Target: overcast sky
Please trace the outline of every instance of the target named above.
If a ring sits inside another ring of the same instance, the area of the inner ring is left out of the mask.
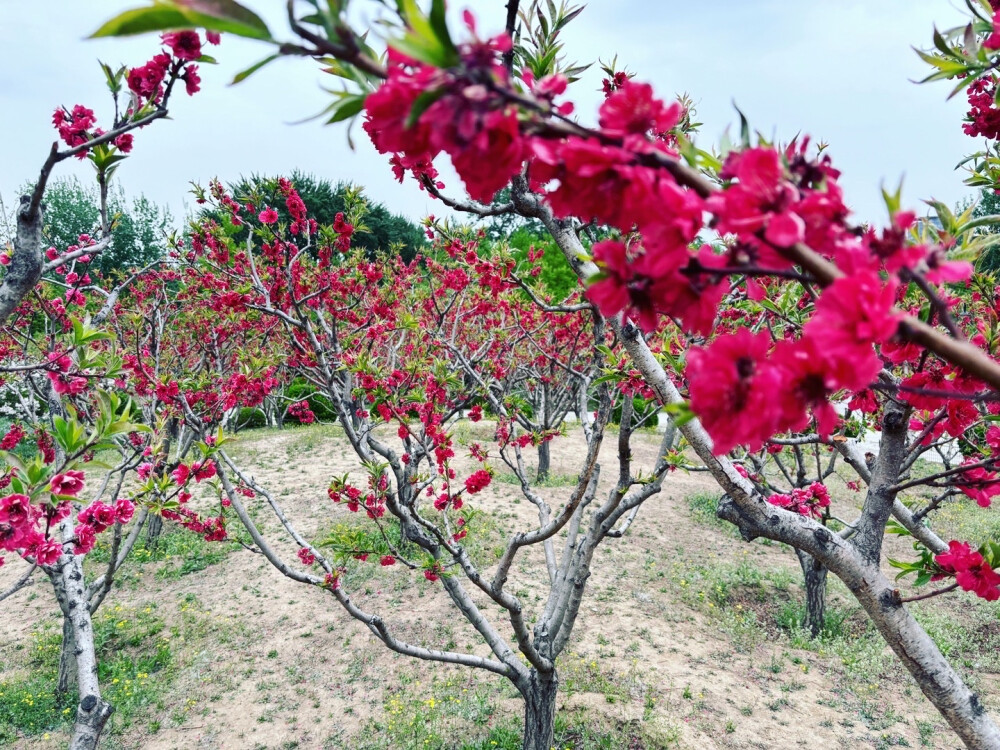
[[[964,21],[954,3],[938,0],[699,0],[593,0],[565,34],[568,57],[579,62],[613,57],[666,98],[686,91],[696,100],[702,148],[710,148],[737,119],[734,102],[763,134],[785,140],[800,132],[829,143],[849,201],[859,219],[883,221],[880,185],[894,187],[904,175],[904,203],[916,208],[929,196],[952,204],[970,194],[954,166],[978,144],[961,132],[964,96],[947,103],[948,83],[915,85],[927,72],[910,46],[929,46],[932,27],[948,28]],[[383,157],[373,151],[359,127],[355,132],[356,153],[348,149],[345,127],[293,123],[318,112],[330,101],[319,85],[331,83],[309,60],[281,60],[239,86],[227,86],[235,73],[270,52],[264,44],[226,37],[212,53],[221,64],[202,67],[203,92],[189,99],[182,91],[174,95],[171,122],[159,122],[136,134],[135,155],[123,164],[116,177],[128,194],[143,193],[184,217],[189,181],[205,182],[216,175],[226,182],[251,173],[286,173],[297,168],[325,178],[362,183],[373,197],[414,218],[443,211],[413,184],[397,185]],[[56,105],[86,104],[95,110],[100,125],[111,122],[110,101],[96,60],[139,66],[158,49],[155,36],[91,41],[84,38],[117,11],[143,4],[142,0],[0,0],[0,110],[3,114],[0,192],[9,205],[19,186],[35,178],[55,135],[49,119]],[[500,30],[505,0],[451,1],[451,12],[470,7],[481,20],[480,30]],[[577,84],[573,95],[580,118],[592,122],[600,100],[597,70]],[[276,35],[286,37],[279,0],[244,0],[267,19]],[[92,179],[90,163],[62,163],[55,174]],[[452,175],[445,178],[452,193],[461,186]]]

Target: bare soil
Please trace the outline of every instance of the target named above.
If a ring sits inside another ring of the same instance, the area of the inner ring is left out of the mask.
[[[804,647],[776,623],[781,609],[801,599],[798,564],[792,551],[777,545],[741,542],[728,527],[698,518],[687,499],[696,493],[719,493],[707,474],[674,472],[659,495],[647,503],[628,535],[599,550],[573,640],[561,661],[561,715],[596,726],[633,729],[627,748],[812,748],[959,747],[959,743],[887,649],[865,655],[874,672],[860,675],[856,664],[833,645]],[[198,636],[172,645],[178,673],[156,706],[107,739],[107,747],[165,750],[172,748],[391,748],[377,735],[394,721],[410,721],[415,700],[454,725],[456,744],[484,736],[490,726],[516,723],[520,704],[500,677],[400,657],[388,651],[325,591],[288,581],[258,554],[240,549],[203,570],[168,581],[156,576],[156,564],[137,565],[103,606],[141,608],[153,603],[168,625],[182,617],[197,617]],[[326,498],[330,475],[349,472],[362,481],[348,443],[327,427],[241,434],[237,454],[258,482],[272,489],[289,517],[308,538],[318,538],[334,524],[362,521]],[[398,566],[386,568],[359,562],[344,581],[358,606],[383,615],[397,636],[424,645],[487,653],[437,585]],[[57,609],[44,579],[0,605],[0,682],[24,673],[23,646],[39,628],[58,625]],[[473,504],[496,520],[483,531],[495,547],[513,528],[529,529],[538,519],[517,486],[496,481]],[[517,562],[509,587],[530,609],[544,606],[541,558],[530,552]],[[553,444],[553,477],[573,477],[583,454],[582,436],[574,432]],[[831,585],[831,607],[845,611],[841,642],[867,633],[867,620],[840,588]],[[986,669],[972,667],[988,707],[998,715],[1000,683],[994,659]],[[260,524],[290,562],[296,546],[282,537],[280,526],[260,508]],[[22,740],[15,747],[32,750],[65,746],[67,735],[55,732]],[[657,451],[658,435],[636,437],[636,465],[652,466]],[[615,439],[608,439],[602,457],[605,492],[616,472]],[[485,694],[486,724],[474,722],[463,702]],[[974,617],[978,602],[955,598],[949,605],[956,619]],[[552,506],[568,498],[569,486],[540,488]],[[838,511],[849,517],[860,498],[841,493]],[[18,574],[17,560],[0,569],[0,588]],[[909,544],[890,539],[887,556],[906,557]],[[498,610],[476,599],[503,629]],[[431,706],[436,695],[449,695],[449,707]],[[755,571],[755,585],[738,585]],[[481,440],[472,426],[464,438]]]

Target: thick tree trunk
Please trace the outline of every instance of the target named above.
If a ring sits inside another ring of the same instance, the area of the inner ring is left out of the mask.
[[[555,671],[545,674],[532,670],[529,681],[520,688],[525,704],[524,723],[523,750],[551,750],[553,744],[554,726],[558,685],[558,678]]]
[[[113,706],[102,698],[98,678],[98,666],[91,615],[87,601],[80,555],[64,554],[54,568],[51,574],[57,599],[70,628],[76,662],[76,680],[80,697],[69,750],[96,750],[104,726],[114,710]],[[73,537],[69,525],[64,522],[61,534],[64,540]]]
[[[163,526],[163,521],[161,516],[155,513],[149,515],[146,533],[146,537],[144,545],[147,550],[154,551],[157,549]]]
[[[60,657],[58,680],[56,690],[56,696],[59,704],[63,703],[77,677],[76,644],[74,639],[72,623],[69,617],[64,614],[63,623],[63,632]]]
[[[17,226],[13,252],[3,280],[0,284],[0,323],[4,322],[40,279],[44,264],[42,236],[42,214],[40,210],[31,211],[31,197],[26,195],[22,197],[17,213]]]
[[[537,448],[538,454],[538,463],[536,481],[540,483],[545,481],[549,478],[551,463],[550,443],[547,440],[539,444]]]
[[[976,750],[999,750],[1000,730],[987,713],[977,695],[968,689],[931,639],[902,604],[892,582],[882,575],[877,561],[871,562],[861,554],[861,547],[852,547],[826,530],[813,528],[808,520],[778,511],[754,494],[752,485],[739,474],[726,457],[714,457],[711,440],[698,420],[694,418],[678,428],[732,500],[720,505],[719,516],[737,525],[746,539],[762,536],[805,549],[820,557],[849,588],[867,612],[883,637],[913,676],[921,689],[967,746]],[[597,272],[572,225],[559,221],[528,191],[526,178],[515,177],[512,195],[515,206],[521,214],[541,219],[579,277],[584,280]],[[635,326],[613,318],[610,327],[619,336],[636,367],[664,405],[685,403],[684,399]]]
[[[805,624],[814,638],[820,635],[825,627],[825,607],[827,572],[827,568],[814,557],[803,551],[795,549],[803,572],[806,596],[806,617]]]

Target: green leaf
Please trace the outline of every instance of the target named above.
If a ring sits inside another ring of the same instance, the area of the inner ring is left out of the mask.
[[[902,180],[894,193],[889,193],[884,186],[881,190],[882,195],[888,211],[889,215],[892,216],[899,212],[901,208]]]
[[[416,0],[397,0],[397,6],[403,16],[408,27],[419,36],[429,39],[435,38],[435,34],[428,17],[424,16]]]
[[[762,299],[757,303],[762,307],[771,312],[778,315],[783,315],[783,310],[776,305],[773,301],[766,299]]]
[[[270,38],[270,33],[264,21],[255,13],[234,0],[172,0],[178,5],[188,9],[200,15],[205,15],[216,19],[234,22],[266,34],[266,38]]]
[[[407,34],[404,38],[389,40],[389,45],[398,51],[418,61],[426,63],[435,67],[444,68],[450,67],[452,61],[438,45],[414,34]]]
[[[126,11],[108,21],[92,34],[91,38],[134,35],[156,31],[190,28],[202,28],[260,40],[272,41],[271,33],[265,23],[256,14],[233,0],[154,0],[151,6]]]
[[[85,465],[89,469],[99,469],[109,471],[113,469],[111,465],[101,461],[97,460],[92,460]],[[112,446],[112,448],[116,448],[118,446]]]
[[[664,406],[664,410],[669,415],[676,426],[679,427],[691,421],[696,416],[686,401],[680,403],[668,404]]]
[[[23,473],[25,470],[25,465],[21,458],[12,452],[4,451],[0,451],[0,459],[7,463],[7,465]]]
[[[279,58],[281,54],[273,54],[259,61],[237,74],[232,80],[231,85],[234,85],[241,82],[249,77],[268,64]]]
[[[405,122],[406,129],[412,128],[426,110],[443,95],[443,89],[434,89],[421,93],[414,102]]]
[[[749,123],[746,117],[738,107],[736,107],[734,102],[734,106],[739,116],[741,125],[740,129],[741,137],[741,143],[744,148],[750,148],[751,143]]]
[[[979,51],[976,35],[971,21],[965,28],[963,42],[964,50],[969,57],[973,57],[977,55]]]
[[[451,39],[446,20],[446,4],[444,0],[432,0],[432,4],[429,17],[430,25],[436,37],[441,43],[445,51],[457,58],[458,52],[456,47]]]
[[[933,30],[933,42],[935,47],[943,54],[950,57],[955,57],[958,53],[949,47],[947,43],[935,26]]]
[[[899,523],[892,519],[890,519],[886,524],[886,533],[902,536],[912,536],[911,532]]]
[[[458,52],[450,38],[444,18],[444,3],[439,0],[433,0],[431,12],[432,17],[425,16],[415,0],[397,0],[397,6],[409,29],[403,38],[389,41],[390,46],[413,58],[441,68],[450,68],[459,62]]]
[[[327,124],[332,124],[349,119],[357,115],[363,110],[365,101],[365,95],[356,95],[344,98],[336,108],[333,115],[327,120]]]
[[[180,10],[159,3],[151,7],[139,8],[126,11],[104,23],[90,38],[95,38],[111,36],[125,36],[187,27],[190,21]]]

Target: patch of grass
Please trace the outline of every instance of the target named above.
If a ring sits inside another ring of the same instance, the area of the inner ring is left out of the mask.
[[[575,487],[580,479],[577,474],[562,474],[550,473],[546,479],[540,482],[535,480],[535,471],[532,467],[528,466],[526,471],[532,487],[550,488]],[[511,472],[499,472],[494,475],[494,479],[499,482],[516,486],[520,486],[521,482],[515,473]]]
[[[474,423],[464,419],[457,422],[450,427],[450,433],[458,445],[465,447],[469,445],[473,442],[486,442],[494,440],[496,429],[496,424],[492,422],[484,422]]]
[[[934,723],[927,721],[918,721],[916,723],[919,734],[920,745],[923,747],[930,747],[933,743],[933,739],[936,729]]]
[[[858,609],[847,609],[832,605],[828,601],[824,614],[824,628],[818,637],[821,642],[842,638],[851,638],[869,627],[867,620],[860,616]],[[801,648],[812,648],[816,646],[815,639],[804,628],[807,610],[805,602],[800,598],[783,602],[775,615],[775,622],[791,639],[794,646]]]
[[[331,440],[344,437],[345,433],[342,426],[338,423],[331,424],[316,424],[305,426],[295,426],[292,432],[294,438],[290,440],[287,446],[287,454],[289,458],[298,459],[304,454],[315,452],[322,443]],[[286,426],[286,429],[278,432],[278,434],[287,434],[288,430]]]
[[[608,663],[593,659],[589,660],[574,653],[567,653],[561,657],[559,663],[561,690],[567,695],[578,693],[595,693],[603,695],[607,704],[624,703],[644,697],[652,698],[648,688],[639,678],[634,669],[622,674],[603,667]]]
[[[737,651],[747,652],[764,642],[776,629],[774,618],[776,609],[789,599],[789,589],[794,579],[793,574],[785,568],[775,567],[763,570],[745,559],[736,563],[730,562],[713,565],[690,565],[673,568],[671,578],[680,591],[682,600],[712,616],[722,631],[728,635]]]
[[[223,561],[230,552],[240,549],[240,545],[234,542],[207,542],[199,535],[184,529],[165,529],[155,552],[149,555],[150,559],[160,558],[166,563],[157,569],[156,577],[162,580],[175,580],[186,575],[203,570],[208,567]]]
[[[71,713],[71,709],[60,710],[56,702],[54,691],[55,683],[53,674],[45,675],[32,672],[29,677],[0,682],[0,746],[11,747],[20,737],[36,735],[56,729],[66,723]]]
[[[200,571],[225,559],[229,553],[242,548],[234,541],[214,542],[207,542],[199,535],[186,529],[165,524],[155,547],[147,548],[141,542],[137,543],[129,558],[131,562],[141,564],[161,562],[166,563],[156,570],[156,577],[162,580],[176,580],[185,575]],[[87,562],[101,566],[108,562],[110,554],[110,535],[101,535],[92,552],[87,555]]]
[[[688,506],[694,519],[699,522],[707,525],[732,527],[732,525],[718,518],[717,515],[718,506],[720,497],[717,493],[709,492],[699,492],[687,497]]]
[[[369,722],[359,736],[358,750],[414,750],[426,748],[454,748],[454,736],[465,736],[474,744],[467,747],[479,747],[484,738],[498,732],[492,741],[505,738],[503,732],[515,726],[500,711],[501,699],[518,695],[509,684],[498,679],[480,683],[466,673],[456,672],[444,677],[435,675],[428,685],[416,682],[401,685],[390,693],[384,704],[382,716]],[[490,740],[485,740],[485,747],[505,747],[509,745],[490,745]],[[520,745],[518,732],[510,736],[517,738],[516,749]],[[492,732],[487,728],[494,725]]]
[[[945,539],[969,540],[974,548],[986,542],[1000,543],[1000,515],[982,508],[969,498],[962,496],[946,502],[930,515],[932,527]]]
[[[401,681],[384,702],[382,716],[369,721],[359,734],[356,749],[364,750],[521,750],[523,705],[515,689],[506,680],[485,678],[457,670],[445,676],[433,676],[429,682]],[[554,747],[617,750],[624,748],[672,748],[679,742],[680,734],[676,726],[635,720],[623,722],[586,712],[556,713]],[[628,677],[623,678],[601,672],[595,664],[577,656],[560,659],[561,698],[575,690],[606,691],[628,701],[633,688]]]
[[[773,600],[775,591],[786,593],[794,579],[793,574],[784,568],[774,567],[765,570],[757,567],[748,560],[742,560],[737,563],[724,563],[717,565],[694,565],[688,566],[674,574],[681,588],[683,597],[688,603],[708,605],[709,609],[722,608],[743,603],[747,599],[765,602]]]
[[[103,697],[116,708],[106,728],[106,736],[112,736],[131,726],[144,709],[154,703],[173,678],[171,642],[161,636],[165,625],[155,612],[155,605],[140,609],[118,605],[99,611],[93,620],[95,641],[99,662],[99,676]],[[60,704],[55,697],[62,629],[51,625],[33,634],[31,650],[25,665],[27,675],[0,682],[0,745],[15,743],[17,739],[52,731],[68,730],[72,723],[78,698],[74,689]]]
[[[945,657],[960,671],[965,679],[974,685],[982,680],[983,689],[995,683],[994,675],[1000,672],[1000,603],[987,602],[962,592],[943,599],[930,606],[913,608],[914,616],[932,638]]]

